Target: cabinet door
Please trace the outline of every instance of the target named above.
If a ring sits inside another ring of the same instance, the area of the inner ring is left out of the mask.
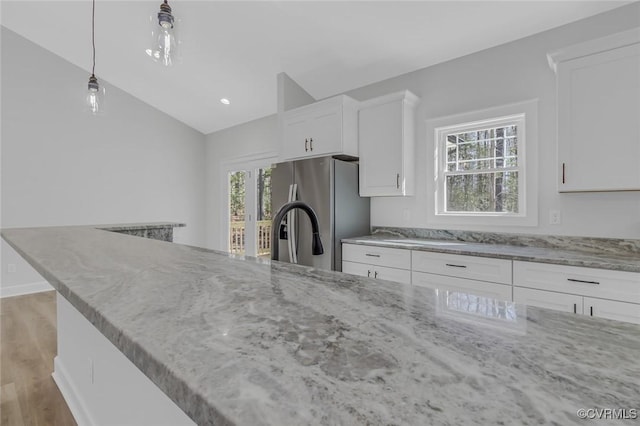
[[[310,120],[309,147],[309,155],[314,156],[333,154],[342,152],[342,144],[343,140],[342,129],[342,106],[331,106],[314,112]]]
[[[360,276],[406,284],[411,284],[411,271],[403,269],[391,268],[347,261],[342,261],[342,272]]]
[[[512,301],[512,289],[511,285],[498,284],[480,281],[419,272],[413,271],[411,281],[414,286],[432,288],[442,290],[449,290],[462,292],[466,292],[473,295],[490,297],[502,301]]]
[[[310,130],[310,121],[308,115],[298,115],[286,116],[282,123],[283,127],[283,139],[281,151],[281,159],[284,160],[296,159],[305,157],[308,153],[308,142],[304,143],[306,139],[308,141]]]
[[[373,272],[373,277],[377,279],[391,281],[406,284],[411,284],[411,271],[404,269],[391,268],[379,266],[375,266]]]
[[[629,303],[616,301],[585,297],[584,300],[584,314],[587,315],[615,320],[640,324],[640,304]]]
[[[595,191],[640,190],[640,84],[640,43],[562,62],[558,66],[558,147],[560,171],[559,191]]]
[[[545,291],[519,287],[513,287],[513,301],[517,303],[560,311],[579,314],[583,314],[583,297],[577,295]]]
[[[404,172],[403,167],[403,102],[401,99],[369,107],[361,108],[359,112],[359,141],[360,163],[360,196],[380,196],[403,195]]]
[[[359,276],[368,277],[373,277],[373,266],[366,264],[347,261],[342,261],[342,272],[345,273]]]

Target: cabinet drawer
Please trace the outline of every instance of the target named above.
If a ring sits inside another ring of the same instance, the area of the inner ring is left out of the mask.
[[[392,268],[368,264],[345,261],[342,262],[342,272],[365,277],[396,282],[406,284],[411,284],[411,273],[409,270]]]
[[[640,303],[640,273],[608,270],[520,261],[514,261],[514,285],[523,287],[560,292],[592,297],[636,303]]]
[[[513,287],[513,301],[517,303],[560,311],[579,314],[583,314],[583,297],[577,295],[552,292],[540,290],[518,287]]]
[[[447,254],[431,252],[412,251],[412,260],[413,270],[422,272],[498,283],[507,284],[512,284],[512,261],[505,259],[497,259],[472,256]]]
[[[403,249],[389,248],[350,244],[343,244],[343,251],[342,256],[343,260],[353,262],[363,263],[380,266],[411,270],[411,251]]]
[[[508,285],[492,283],[481,281],[466,279],[414,271],[412,274],[411,281],[414,286],[433,288],[443,290],[449,290],[465,292],[480,296],[485,296],[504,301],[512,301],[512,287]]]

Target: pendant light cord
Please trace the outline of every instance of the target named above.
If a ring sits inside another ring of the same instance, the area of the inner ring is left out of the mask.
[[[95,42],[95,0],[93,0],[92,3],[92,41],[93,57],[92,76],[96,75],[95,74],[96,51]]]

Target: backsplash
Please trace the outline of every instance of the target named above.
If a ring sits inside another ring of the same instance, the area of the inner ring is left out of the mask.
[[[518,246],[548,248],[578,251],[588,253],[615,255],[619,254],[627,256],[634,254],[640,255],[640,239],[620,239],[588,237],[560,236],[487,232],[414,228],[378,227],[372,227],[372,234],[387,234],[400,237],[458,241],[495,244],[502,244]]]

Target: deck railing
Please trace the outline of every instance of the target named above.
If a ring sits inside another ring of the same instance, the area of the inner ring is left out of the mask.
[[[245,221],[233,221],[230,223],[229,250],[232,253],[241,254],[245,254]],[[257,221],[257,229],[256,236],[257,242],[258,256],[262,256],[270,254],[271,248],[271,220]]]

